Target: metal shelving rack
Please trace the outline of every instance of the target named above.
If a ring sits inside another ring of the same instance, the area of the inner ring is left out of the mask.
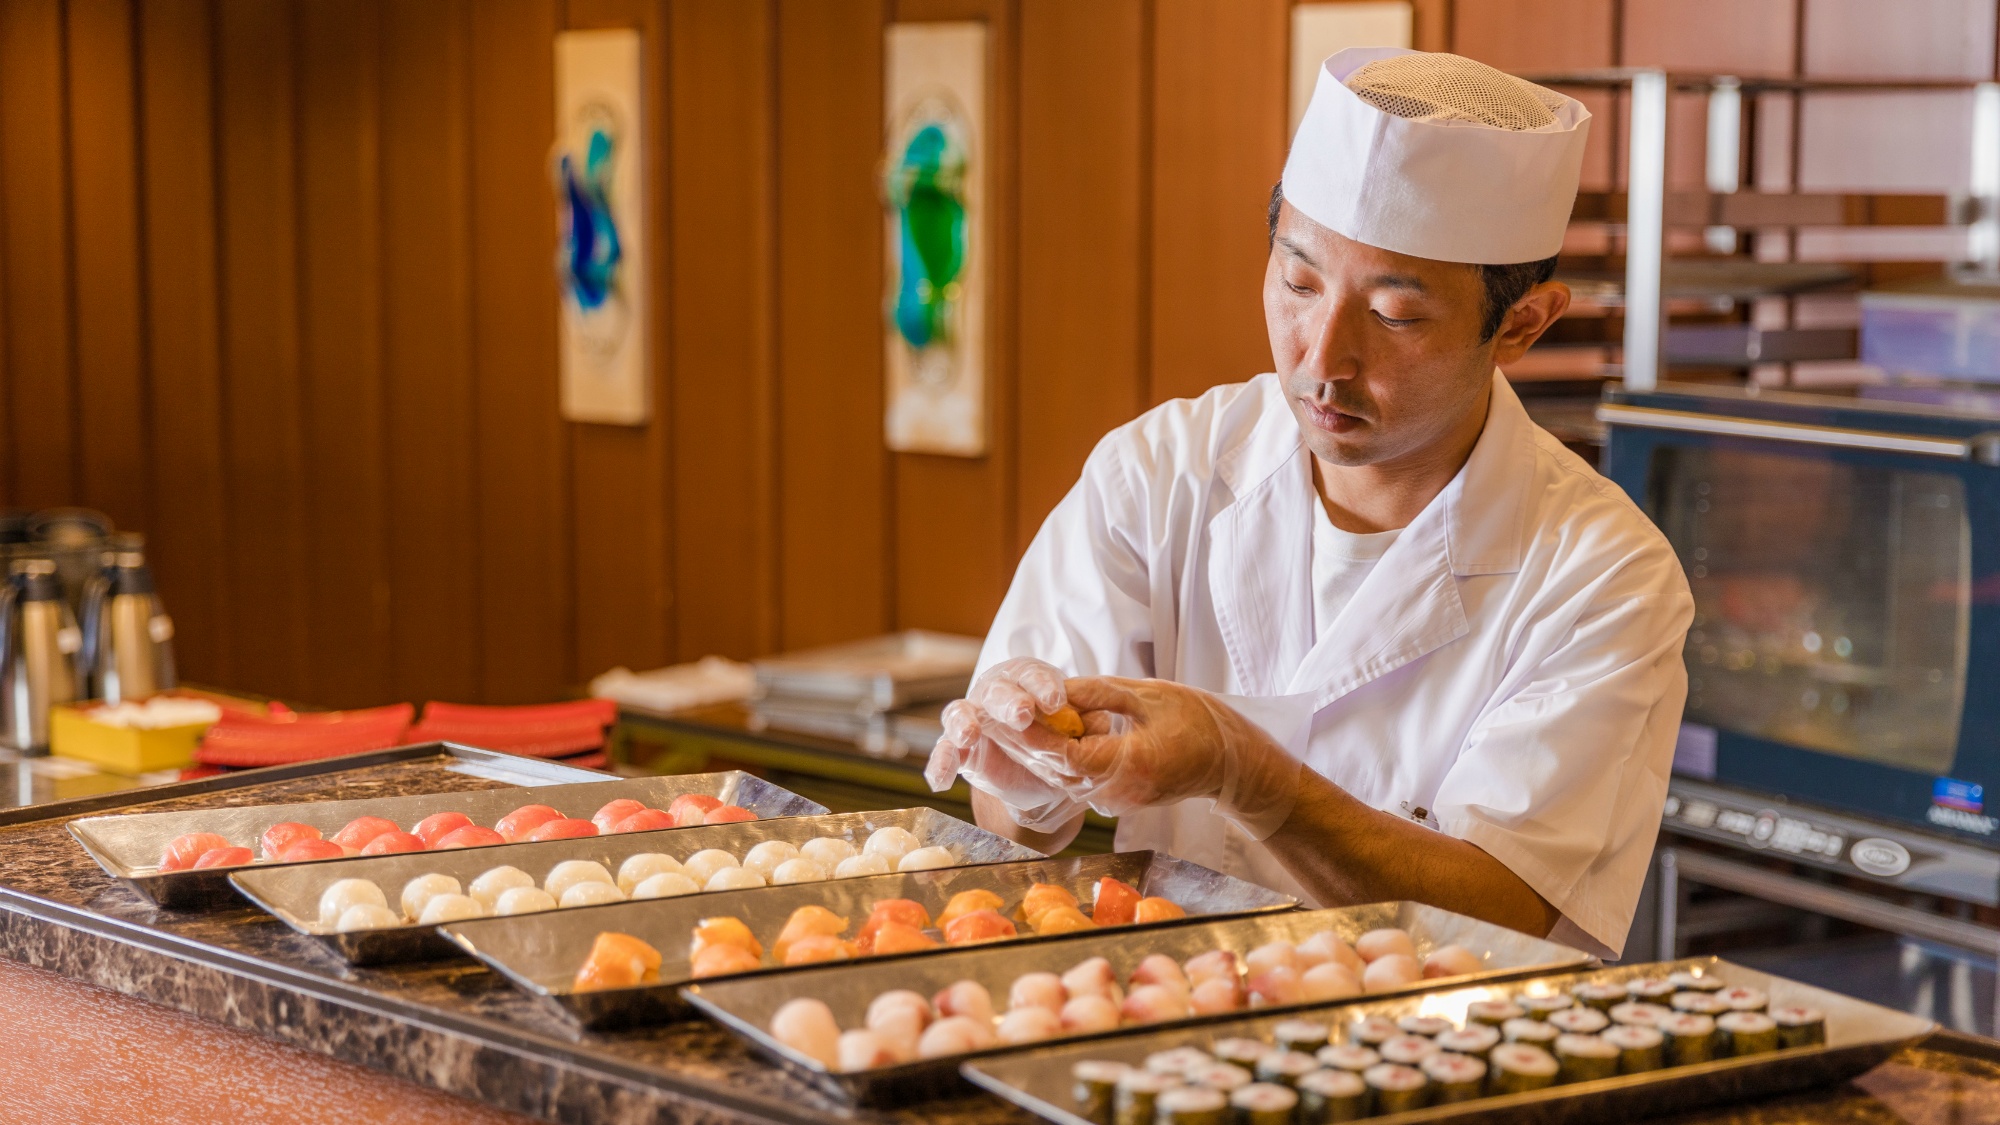
[[[1623,306],[1622,363],[1604,374],[1621,377],[1627,390],[1652,390],[1673,366],[1749,369],[1763,363],[1857,358],[1856,334],[1852,329],[1798,328],[1759,328],[1743,313],[1757,299],[1854,288],[1862,272],[1840,264],[1757,260],[1749,255],[1747,233],[1838,226],[1952,225],[1969,227],[1969,260],[1948,263],[1957,273],[2000,278],[2000,83],[1963,81],[1764,79],[1633,67],[1524,76],[1545,86],[1609,90],[1624,95],[1627,156],[1626,191],[1580,193],[1572,221],[1623,226],[1623,272],[1592,277],[1565,270],[1558,275],[1582,281],[1581,289]],[[1752,134],[1759,95],[1910,91],[1974,91],[1972,185],[1965,195],[1833,193],[1797,191],[1798,168],[1790,169],[1790,191],[1759,190],[1755,148],[1744,143]],[[1670,104],[1673,93],[1707,94],[1704,191],[1671,191],[1668,183]],[[1738,320],[1676,326],[1670,322],[1668,301],[1690,298],[1731,305]],[[1709,257],[1675,258],[1669,250],[1670,229],[1701,228]]]

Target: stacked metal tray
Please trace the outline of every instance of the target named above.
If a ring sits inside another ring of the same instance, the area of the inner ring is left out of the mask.
[[[1369,1016],[1439,1015],[1462,1027],[1470,1003],[1520,994],[1545,995],[1592,982],[1617,982],[1691,971],[1767,992],[1771,1006],[1814,1007],[1825,1014],[1825,1042],[1493,1097],[1367,1118],[1373,1124],[1464,1122],[1564,1125],[1618,1121],[1836,1083],[1866,1071],[1935,1030],[1934,1022],[1709,957],[1533,978],[1498,987],[1485,986],[1319,1008],[1302,1014],[1338,1030]],[[969,1061],[962,1071],[972,1082],[1048,1120],[1066,1125],[1105,1125],[1081,1114],[1073,1095],[1072,1067],[1086,1059],[1138,1064],[1154,1052],[1179,1047],[1205,1048],[1224,1038],[1243,1037],[1271,1042],[1275,1024],[1302,1016],[1295,1011],[1285,1016],[1264,1016],[1161,1031],[1146,1031],[1098,1041]]]
[[[287,820],[308,824],[330,835],[357,816],[381,816],[406,829],[433,813],[458,810],[487,828],[512,810],[529,803],[548,805],[572,817],[588,818],[607,801],[628,797],[658,808],[685,794],[705,794],[748,809],[764,819],[825,814],[825,807],[743,771],[627,779],[572,771],[598,780],[558,782],[533,786],[345,800],[300,802],[172,812],[139,813],[81,818],[68,823],[69,832],[107,873],[162,907],[195,908],[228,905],[240,901],[229,877],[243,867],[161,872],[157,863],[166,844],[185,832],[212,831],[254,851],[265,828]],[[322,859],[307,866],[347,861]]]
[[[876,900],[913,899],[935,916],[955,893],[976,888],[995,891],[1011,910],[1036,882],[1061,885],[1087,903],[1098,880],[1108,875],[1136,886],[1142,893],[1175,901],[1193,919],[1294,909],[1298,902],[1289,896],[1180,860],[1143,851],[954,868],[634,902],[533,915],[450,923],[438,931],[557,1012],[586,1029],[602,1030],[681,1018],[690,1012],[679,990],[692,981],[687,946],[694,927],[705,917],[738,917],[768,945],[797,907],[821,905],[860,924]],[[655,982],[631,988],[575,992],[571,983],[599,932],[627,933],[653,945],[664,957]],[[941,951],[871,957],[862,962],[888,980]],[[981,949],[1017,954],[1039,942],[1073,942],[1079,935],[1029,936],[983,944]],[[740,975],[735,979],[771,979],[777,987],[811,968],[772,966]],[[1147,927],[1121,926],[1114,932],[1137,942]]]
[[[892,966],[877,966],[864,961],[817,967],[779,980],[750,977],[698,983],[685,989],[685,998],[701,1012],[747,1040],[761,1054],[836,1097],[868,1105],[895,1105],[945,1095],[957,1088],[960,1063],[1020,1049],[1004,1047],[856,1072],[835,1072],[777,1042],[767,1030],[776,1010],[794,997],[814,997],[828,1004],[842,1029],[862,1027],[869,1002],[884,991],[906,988],[928,996],[962,979],[980,983],[1001,1007],[1014,979],[1031,972],[1061,972],[1091,957],[1105,957],[1122,982],[1150,954],[1166,954],[1178,962],[1217,948],[1243,954],[1272,941],[1298,942],[1330,930],[1350,942],[1369,930],[1393,927],[1408,931],[1420,957],[1446,945],[1459,945],[1480,957],[1486,967],[1474,974],[1419,982],[1378,997],[1578,968],[1596,963],[1593,957],[1568,947],[1423,904],[1395,902],[1206,922],[1144,933],[1109,931],[1048,946],[1013,949],[976,946]],[[1065,1037],[1045,1043],[1078,1042],[1240,1018],[1238,1013]]]
[[[364,965],[459,956],[463,951],[431,926],[406,925],[338,934],[320,924],[317,903],[324,888],[343,878],[373,880],[393,902],[404,884],[421,874],[438,873],[456,878],[462,886],[494,867],[513,866],[535,877],[538,886],[552,867],[566,860],[593,860],[615,873],[624,860],[639,853],[662,852],[683,860],[701,849],[720,848],[741,855],[760,842],[775,840],[798,844],[820,837],[839,837],[859,847],[871,832],[891,826],[911,831],[923,844],[947,846],[962,865],[1038,859],[1041,853],[927,807],[875,812],[806,816],[573,839],[334,860],[319,863],[233,869],[231,880],[244,895],[298,933],[316,938],[353,965]],[[504,921],[525,922],[525,914]]]

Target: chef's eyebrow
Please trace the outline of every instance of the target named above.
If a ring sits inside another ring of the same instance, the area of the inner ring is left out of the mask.
[[[1321,266],[1304,248],[1294,241],[1284,236],[1278,236],[1275,241],[1285,251],[1311,268],[1317,269]]]
[[[1385,274],[1373,278],[1370,284],[1370,288],[1388,288],[1409,290],[1422,295],[1428,295],[1428,288],[1421,279],[1412,275]]]

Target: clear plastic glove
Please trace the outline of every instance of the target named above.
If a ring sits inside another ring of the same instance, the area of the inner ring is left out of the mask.
[[[965,698],[951,703],[942,714],[944,733],[931,753],[925,776],[933,791],[948,789],[954,776],[963,776],[969,784],[999,800],[1019,826],[1040,831],[1057,828],[1083,812],[1085,805],[1064,787],[1080,779],[1058,768],[1046,771],[1052,781],[1025,766],[1026,758],[1044,756],[1060,761],[1074,741],[1036,719],[1068,710],[1064,674],[1056,666],[1030,658],[1014,658],[994,666],[978,677]]]
[[[1280,741],[1302,743],[1312,715],[1307,697],[1234,700],[1265,723],[1254,722],[1224,697],[1170,681],[1093,677],[1067,681],[1066,699],[1083,714],[1088,731],[1082,739],[1007,748],[1030,772],[1108,816],[1122,816],[1137,809],[1201,797],[1212,798],[1218,813],[1234,821],[1255,840],[1266,839],[1286,821],[1296,800],[1301,763]]]

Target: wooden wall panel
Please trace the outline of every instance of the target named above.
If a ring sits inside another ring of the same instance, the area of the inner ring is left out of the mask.
[[[473,350],[468,12],[465,0],[437,0],[421,5],[390,3],[383,7],[380,168],[383,182],[396,187],[382,196],[382,311],[387,560],[390,579],[391,681],[400,697],[461,701],[481,698],[482,624],[479,587],[485,562],[480,545]]]
[[[78,491],[85,504],[108,513],[121,527],[151,526],[147,469],[149,464],[138,258],[132,251],[138,242],[139,200],[133,13],[127,0],[71,0],[67,9],[68,64],[66,70],[70,114],[74,257]]]
[[[892,481],[883,439],[881,211],[875,179],[882,146],[881,38],[885,13],[878,0],[781,0],[777,52],[777,211],[776,246],[777,348],[781,645],[789,648],[865,636],[891,627],[895,575],[890,547]]]
[[[1996,6],[1993,0],[1901,0],[1890,6],[1875,0],[1803,0],[1804,72],[1819,77],[1846,76],[1988,79],[1994,75]]]
[[[308,628],[312,641],[310,682],[314,700],[331,706],[377,703],[391,695],[391,629],[385,508],[381,311],[380,118],[380,5],[374,0],[329,0],[299,7],[300,344],[308,527]]]
[[[305,501],[298,343],[297,203],[295,174],[293,8],[276,0],[226,0],[217,11],[220,180],[225,459],[232,533],[228,563],[232,648],[238,659],[236,686],[273,695],[294,695],[311,689],[307,670]]]
[[[1286,145],[1289,11],[1283,0],[1155,0],[1153,42],[1152,201],[1150,243],[1150,401],[1197,395],[1212,385],[1240,381],[1272,367],[1260,296],[1268,249],[1265,219],[1270,190],[1281,174]]]
[[[1606,67],[1618,64],[1617,24],[1618,0],[1476,0],[1451,6],[1451,50],[1511,72],[1528,73]],[[1593,115],[1581,177],[1583,188],[1604,190],[1621,181],[1623,156],[1619,146],[1624,114],[1618,101],[1605,92],[1565,90],[1580,99]]]
[[[176,655],[182,675],[224,684],[235,682],[228,625],[228,575],[221,561],[231,556],[226,515],[226,473],[220,422],[223,398],[220,370],[218,257],[211,8],[205,0],[148,0],[138,6],[144,240],[139,254],[144,278],[152,454],[152,522],[145,529],[158,588],[177,624]]]
[[[1792,73],[1795,63],[1795,16],[1799,0],[1623,0],[1622,61],[1625,65],[1653,66],[1744,75],[1780,75]]]
[[[1026,0],[1021,17],[1020,239],[1022,289],[1020,295],[1018,534],[1022,548],[1075,480],[1089,452],[1106,432],[1134,416],[1145,404],[1145,349],[1148,339],[1145,265],[1147,12],[1140,0],[1081,5],[1065,0]]]
[[[520,702],[557,697],[576,681],[565,434],[558,417],[555,310],[557,297],[551,254],[557,232],[546,166],[553,137],[553,38],[558,24],[554,0],[481,0],[471,24],[472,229],[479,500],[479,567],[483,697],[498,702]]]
[[[568,28],[632,27],[641,30],[644,113],[654,121],[642,146],[647,178],[655,186],[646,219],[649,235],[648,283],[653,414],[646,426],[570,425],[576,667],[586,676],[613,666],[653,668],[672,661],[672,578],[666,537],[673,522],[667,444],[674,414],[669,339],[672,329],[667,263],[671,256],[666,155],[672,137],[658,119],[666,115],[666,70],[669,46],[664,9],[646,0],[568,0],[566,19]]]
[[[672,529],[676,649],[684,660],[712,653],[742,658],[778,648],[781,604],[777,578],[775,396],[773,362],[773,222],[775,159],[772,123],[776,10],[774,0],[675,0],[671,7],[671,118],[667,127],[672,218],[665,257],[671,262],[672,479],[676,482]]]
[[[68,160],[63,73],[63,21],[60,0],[12,0],[0,6],[0,271],[4,271],[6,362],[12,431],[7,436],[12,502],[29,508],[79,502],[70,319],[71,265],[69,253]]]
[[[898,0],[892,17],[900,22],[977,20],[987,26],[986,180],[988,297],[986,358],[988,453],[979,459],[902,453],[895,457],[895,561],[894,620],[897,625],[981,636],[993,617],[1017,558],[1014,528],[1016,421],[1017,172],[1018,32],[1011,0]]]

